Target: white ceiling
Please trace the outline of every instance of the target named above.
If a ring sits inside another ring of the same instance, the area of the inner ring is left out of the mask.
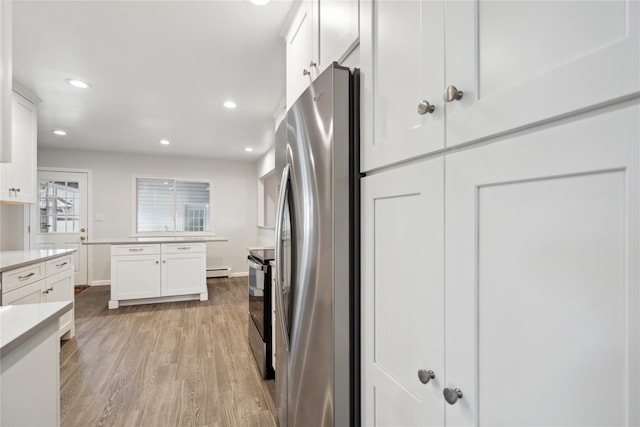
[[[273,144],[273,116],[285,95],[285,45],[280,33],[292,0],[275,0],[264,6],[253,5],[248,0],[196,1],[14,1],[14,79],[43,99],[39,107],[38,146],[45,147],[255,160]],[[93,87],[85,90],[72,87],[65,80],[74,78],[90,82]],[[239,106],[234,110],[223,108],[223,101],[234,100]],[[69,135],[62,137],[51,134],[52,129],[65,129]],[[170,146],[161,146],[158,141],[164,138],[171,140]],[[243,151],[248,145],[256,149],[252,154]]]

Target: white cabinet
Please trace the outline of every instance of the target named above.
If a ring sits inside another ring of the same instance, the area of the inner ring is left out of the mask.
[[[640,270],[640,169],[640,105],[635,100],[488,144],[416,162],[369,175],[363,181],[363,361],[363,417],[365,425],[537,426],[544,425],[640,425]],[[418,369],[434,370],[434,378],[424,385],[417,375]],[[606,387],[593,383],[593,372],[605,373]],[[462,397],[452,404],[445,403],[445,390],[451,397],[458,388]]]
[[[441,397],[441,389],[444,384],[444,282],[443,228],[444,224],[444,159],[438,158],[364,178],[362,182],[363,239],[362,244],[363,258],[362,283],[363,331],[362,335],[363,373],[363,425],[427,425],[440,426],[444,424],[444,403]]]
[[[287,109],[291,107],[299,96],[322,71],[335,61],[341,62],[359,42],[359,0],[305,0],[291,7],[299,7],[286,35],[286,97]]]
[[[34,103],[14,91],[12,105],[12,159],[10,163],[0,164],[1,175],[0,196],[1,201],[12,203],[35,203],[37,163],[36,149],[37,145],[37,111]]]
[[[11,161],[11,134],[12,72],[12,0],[1,0],[0,3],[0,162],[6,162]]]
[[[17,305],[47,302],[68,301],[74,302],[74,280],[73,257],[70,253],[44,262],[36,262],[32,264],[2,272],[1,278],[2,288],[2,305]],[[72,309],[62,316],[59,323],[59,337],[63,339],[69,339],[75,336],[74,310]]]
[[[586,109],[631,97],[640,92],[640,3],[620,1],[586,1],[558,2],[522,1],[506,3],[492,0],[391,2],[376,0],[363,0],[361,6],[361,34],[363,129],[362,171],[372,170],[439,150],[503,134]],[[444,94],[447,87],[455,88],[463,96],[458,100],[444,101]],[[421,101],[426,101],[435,108],[431,114],[425,103],[418,112]]]
[[[208,294],[206,284],[206,243],[172,243],[163,244],[115,245],[111,247],[111,300],[108,308],[117,308],[121,305],[144,304],[154,302],[161,302],[182,300],[198,298],[202,300],[208,300]]]

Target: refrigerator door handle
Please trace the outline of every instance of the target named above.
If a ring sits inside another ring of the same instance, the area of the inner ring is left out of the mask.
[[[282,277],[284,276],[282,254],[283,256],[282,245],[282,228],[284,216],[285,202],[289,184],[290,166],[288,163],[284,168],[280,185],[280,190],[278,198],[276,225],[275,233],[276,237],[275,247],[276,275],[276,292],[277,308],[280,321],[280,326],[282,330],[284,344],[287,352],[290,350],[289,337],[284,310],[284,303]]]

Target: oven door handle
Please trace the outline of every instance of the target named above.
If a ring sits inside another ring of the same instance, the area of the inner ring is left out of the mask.
[[[255,270],[262,271],[264,270],[264,265],[257,263],[251,260],[251,258],[248,258],[247,261],[249,267]]]
[[[276,273],[276,278],[275,282],[276,286],[276,305],[280,322],[285,350],[289,352],[290,350],[289,333],[285,316],[282,278],[284,274],[283,270],[282,231],[286,195],[290,184],[290,164],[287,164],[284,168],[282,175],[280,186],[280,191],[278,197],[276,225],[275,234],[275,251]]]

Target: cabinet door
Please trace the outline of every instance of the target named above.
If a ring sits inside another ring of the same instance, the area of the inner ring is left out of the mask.
[[[443,180],[444,176],[443,159],[439,158],[365,177],[362,184],[363,229],[363,266],[362,295],[363,319],[362,354],[363,376],[363,425],[377,426],[442,426],[444,422],[444,402],[441,396],[441,389],[444,383],[444,282],[443,237],[444,217]],[[425,385],[418,376],[421,369],[424,382],[429,379]],[[433,370],[434,378],[423,376]]]
[[[12,79],[12,1],[0,1],[0,162],[7,162],[11,160],[11,131]]]
[[[150,255],[111,256],[111,288],[112,300],[121,300],[143,298],[156,297],[161,296],[160,281],[160,255]]]
[[[311,74],[311,63],[313,59],[313,27],[312,4],[311,0],[303,0],[295,17],[286,38],[286,94],[287,110],[293,105],[299,96],[310,84],[312,79]]]
[[[627,97],[640,91],[640,2],[632,0],[524,1],[504,1],[478,0],[474,1],[447,1],[445,10],[446,30],[446,85],[452,85],[464,93],[462,99],[447,104],[447,145],[451,146],[506,132],[599,104]]]
[[[443,1],[403,1],[363,0],[360,5],[361,44],[362,112],[362,170],[366,171],[424,154],[444,147],[444,111],[442,97],[442,89],[444,80],[443,25]],[[424,100],[435,108],[430,114],[427,109],[418,112],[418,107]]]
[[[639,251],[639,126],[640,107],[636,104],[614,107],[594,117],[589,117],[450,156],[446,160],[446,387],[459,388],[464,396],[454,405],[447,405],[447,425],[463,426],[639,425],[640,326]]]
[[[37,114],[35,105],[13,91],[12,114],[12,162],[2,165],[3,173],[1,199],[7,201],[14,202],[35,203],[36,172],[37,166],[36,153]]]
[[[197,294],[206,292],[206,253],[176,253],[174,254],[163,254],[162,259],[162,296]]]
[[[317,0],[317,6],[318,20],[316,21],[318,26],[317,34],[318,40],[318,67],[313,67],[320,73],[335,61],[341,62],[351,50],[358,42],[359,38],[359,0]]]
[[[61,272],[46,278],[46,282],[44,298],[44,302],[70,301],[74,302],[74,274],[72,269],[68,269],[67,271]],[[72,330],[72,336],[75,335],[74,320],[74,308],[60,317],[60,336]]]
[[[9,305],[32,304],[42,302],[45,280],[41,280],[6,293],[2,294],[2,305]]]

